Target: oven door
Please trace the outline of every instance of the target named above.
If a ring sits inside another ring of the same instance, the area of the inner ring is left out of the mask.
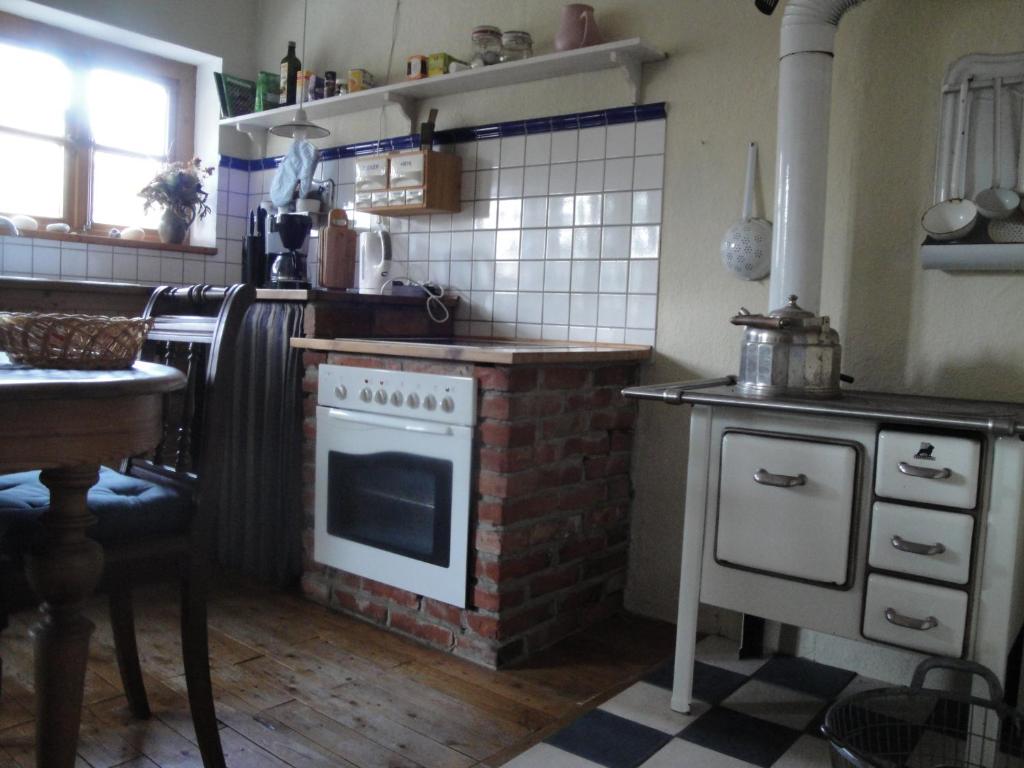
[[[314,558],[317,562],[461,607],[466,605],[468,531],[472,428],[318,406],[317,415]]]

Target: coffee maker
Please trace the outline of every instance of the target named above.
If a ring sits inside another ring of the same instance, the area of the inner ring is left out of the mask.
[[[310,288],[310,283],[307,278],[307,267],[304,247],[312,226],[311,217],[306,213],[281,213],[273,220],[267,242],[268,250],[274,258],[270,267],[269,285],[273,288]],[[271,248],[275,245],[273,234],[278,237],[282,251],[275,253]]]

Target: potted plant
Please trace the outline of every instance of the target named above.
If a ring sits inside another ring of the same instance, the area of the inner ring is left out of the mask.
[[[184,242],[189,227],[197,217],[202,219],[212,210],[206,203],[208,194],[203,188],[203,180],[214,173],[214,167],[203,168],[199,157],[191,160],[173,163],[164,168],[138,195],[145,200],[144,209],[147,213],[152,205],[161,205],[164,210],[158,229],[160,240],[165,243],[180,244]]]

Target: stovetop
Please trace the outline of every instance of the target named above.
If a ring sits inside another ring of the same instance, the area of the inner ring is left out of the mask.
[[[708,405],[744,407],[804,414],[848,417],[943,428],[980,430],[1002,435],[1024,435],[1024,403],[1008,403],[850,390],[843,390],[841,397],[826,399],[802,397],[797,394],[783,397],[756,398],[738,393],[733,375],[715,379],[630,387],[623,390],[623,396],[673,404]]]

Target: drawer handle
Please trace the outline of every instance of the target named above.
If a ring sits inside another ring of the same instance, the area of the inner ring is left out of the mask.
[[[908,541],[897,535],[891,537],[891,545],[898,550],[909,553],[932,556],[944,554],[946,550],[944,545],[940,543],[930,544],[932,545]]]
[[[923,620],[905,616],[899,613],[893,607],[887,607],[885,611],[885,617],[888,622],[901,627],[921,631],[926,631],[938,626],[939,622],[934,616],[929,616]]]
[[[795,476],[770,473],[762,467],[753,476],[754,481],[758,484],[784,488],[802,486],[806,484],[807,480],[806,476],[802,473]]]
[[[916,466],[903,461],[898,464],[898,471],[905,475],[918,478],[931,479],[947,479],[952,475],[952,471],[948,468],[944,468],[940,469]]]

